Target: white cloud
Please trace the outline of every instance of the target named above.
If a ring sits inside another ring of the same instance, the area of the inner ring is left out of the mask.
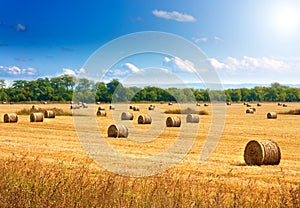
[[[113,70],[114,77],[115,76],[124,76],[128,74],[128,73],[129,72],[125,71],[119,69],[115,69],[117,70]]]
[[[195,43],[208,42],[208,38],[206,37],[201,37],[199,38],[193,38],[193,39]]]
[[[75,70],[68,68],[63,68],[63,72],[62,74],[70,75],[73,76],[82,75],[86,74],[86,70],[83,68],[78,69],[80,70],[75,69]]]
[[[212,65],[215,69],[226,69],[227,67],[227,65],[221,62],[216,59],[212,58],[209,59],[209,60]]]
[[[25,25],[18,23],[18,24],[14,26],[14,27],[17,32],[22,32],[27,30],[25,29],[27,29]]]
[[[241,59],[239,59],[228,56],[224,62],[218,61],[217,59],[211,58],[210,61],[214,68],[219,69],[224,69],[235,70],[242,69],[247,70],[264,69],[281,71],[282,70],[288,69],[290,68],[290,64],[282,60],[274,59],[276,58],[260,57],[258,58],[245,56]]]
[[[196,20],[197,19],[192,16],[187,14],[180,13],[176,11],[169,12],[161,10],[153,10],[152,13],[154,16],[165,19],[170,20],[174,20],[180,22],[195,22]]]
[[[223,41],[223,39],[219,38],[221,37],[215,36],[214,35],[214,40],[217,44],[218,43]]]
[[[27,75],[31,75],[32,76],[36,74],[36,70],[35,69],[30,67],[31,68],[27,68]]]
[[[187,60],[183,60],[178,57],[174,57],[170,58],[169,57],[165,57],[164,60],[165,64],[168,64],[176,68],[186,72],[192,73],[197,71],[194,66],[194,65],[191,61]]]
[[[84,68],[80,68],[80,69],[76,71],[76,73],[81,75],[86,74],[86,70]]]
[[[164,57],[164,62],[167,63],[171,61],[172,60],[168,57]]]
[[[124,66],[129,69],[134,73],[136,73],[140,71],[140,69],[134,65],[130,63],[125,63]]]
[[[8,67],[4,66],[0,66],[0,74],[7,75],[11,75],[15,76],[20,75],[27,75],[32,76],[36,75],[36,69],[35,69],[31,67],[25,68],[21,68],[17,66],[10,66]]]
[[[76,74],[74,70],[67,68],[63,68],[63,74],[68,75],[75,76],[75,74]]]

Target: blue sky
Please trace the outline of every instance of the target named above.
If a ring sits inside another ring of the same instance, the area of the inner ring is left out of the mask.
[[[177,35],[198,46],[206,55],[219,76],[222,83],[266,83],[279,82],[285,84],[300,84],[300,1],[284,0],[202,0],[181,1],[171,0],[160,1],[138,0],[87,1],[29,0],[25,1],[15,0],[0,0],[0,78],[9,81],[17,79],[36,79],[37,77],[56,76],[66,73],[78,76],[85,73],[84,65],[88,59],[97,49],[119,37],[135,32],[152,31],[165,32]],[[122,79],[140,71],[144,68],[150,68],[154,67],[167,69],[187,82],[192,81],[190,74],[194,65],[186,58],[154,54],[153,56],[148,54],[143,57],[139,56],[125,58],[111,68],[106,75],[107,79],[116,78]]]

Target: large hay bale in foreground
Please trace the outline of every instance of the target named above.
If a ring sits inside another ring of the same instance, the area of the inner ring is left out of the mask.
[[[130,112],[123,112],[121,115],[121,120],[133,120],[133,116],[134,117],[132,113]]]
[[[44,114],[40,112],[36,113],[31,113],[30,116],[30,122],[43,122],[44,118]]]
[[[4,123],[14,123],[18,122],[18,115],[14,113],[10,113],[12,114],[5,114],[4,117]]]
[[[200,119],[199,115],[193,114],[188,114],[186,118],[186,122],[189,123],[199,123]]]
[[[244,159],[247,165],[278,165],[280,162],[281,158],[281,154],[280,149],[277,143],[273,141],[269,140],[255,141],[257,140],[251,140],[246,146],[244,152]]]
[[[115,138],[119,137],[123,137],[127,138],[128,136],[128,129],[125,125],[117,124],[112,124],[114,125],[110,125],[108,129],[108,137],[115,137]]]
[[[169,127],[180,127],[181,125],[181,118],[176,116],[174,117],[168,117],[166,120],[166,126]]]
[[[144,114],[146,115],[139,115],[138,120],[138,124],[151,124],[152,123],[152,119],[150,115]]]
[[[44,118],[55,118],[55,116],[56,116],[54,111],[50,110],[46,110],[45,112],[44,110]]]
[[[270,112],[268,113],[267,114],[267,118],[270,119],[277,119],[277,113],[275,112]]]
[[[104,110],[98,110],[97,112],[97,116],[106,116],[106,111]]]

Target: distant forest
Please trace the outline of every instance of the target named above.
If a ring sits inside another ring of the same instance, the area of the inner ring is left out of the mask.
[[[222,91],[206,89],[178,88],[170,88],[164,89],[152,86],[148,86],[141,88],[133,86],[134,87],[124,87],[119,80],[114,79],[107,83],[101,82],[96,82],[83,78],[78,78],[68,75],[63,75],[58,77],[48,78],[40,78],[32,81],[22,80],[14,80],[11,86],[7,87],[5,80],[0,80],[0,101],[5,102],[47,101],[72,101],[70,100],[89,102],[97,101],[102,102],[109,102],[113,101],[118,102],[131,101],[135,102],[144,101],[174,101],[176,100],[180,102],[197,101],[205,101],[203,102],[214,101],[246,102],[255,101],[300,101],[300,88],[284,86],[276,82],[271,84],[270,87],[255,87],[250,89],[246,88],[233,89],[229,89]]]

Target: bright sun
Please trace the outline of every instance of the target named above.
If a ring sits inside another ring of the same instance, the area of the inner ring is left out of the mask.
[[[281,7],[276,11],[274,17],[275,15],[274,22],[275,26],[280,33],[287,34],[295,34],[300,28],[300,17],[299,13],[296,9],[289,7]]]

